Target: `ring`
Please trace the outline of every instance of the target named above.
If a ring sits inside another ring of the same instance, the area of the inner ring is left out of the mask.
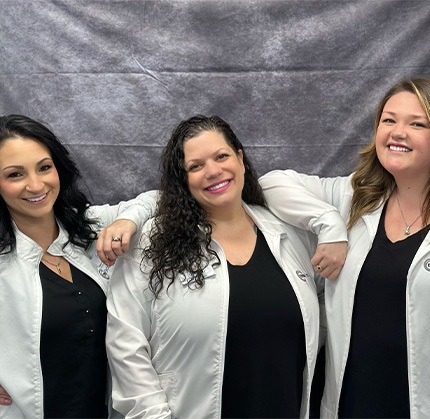
[[[318,271],[321,271],[322,269],[322,267],[318,264],[317,263],[316,267]]]
[[[121,238],[117,236],[116,236],[112,238],[112,241],[118,242],[116,241],[121,241]]]

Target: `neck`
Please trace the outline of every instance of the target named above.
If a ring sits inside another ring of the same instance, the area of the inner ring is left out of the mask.
[[[242,206],[238,210],[227,215],[225,213],[221,215],[220,213],[218,217],[211,217],[210,220],[213,226],[212,235],[215,239],[221,235],[225,237],[230,236],[234,236],[240,234],[245,230],[252,229],[254,224],[252,220],[246,212]]]
[[[401,199],[403,198],[410,200],[411,198],[414,202],[418,199],[420,202],[425,195],[427,191],[428,185],[428,176],[418,177],[402,177],[398,176],[395,177],[397,193],[398,193]]]
[[[424,198],[425,198],[425,193],[424,188],[419,188],[412,186],[397,185],[395,194],[396,193],[399,200],[401,204],[402,208],[409,209],[417,208],[417,207],[421,210]]]
[[[24,234],[29,237],[37,243],[45,252],[52,243],[57,237],[59,233],[59,229],[54,216],[41,220],[27,220],[13,219],[18,229]]]

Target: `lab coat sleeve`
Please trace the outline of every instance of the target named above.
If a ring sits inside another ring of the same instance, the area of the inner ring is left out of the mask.
[[[151,358],[152,357],[150,344],[151,324],[150,304],[145,297],[145,288],[147,284],[147,278],[140,268],[140,260],[125,256],[118,259],[110,284],[110,289],[107,302],[108,314],[106,342],[109,364],[111,369],[113,390],[112,395],[114,409],[130,419],[145,418],[170,418],[171,414],[166,395],[160,384],[160,380],[153,366]]]
[[[325,243],[347,241],[347,230],[345,221],[348,216],[351,192],[350,179],[346,177],[324,178],[300,174],[292,170],[275,170],[261,177],[259,181],[263,189],[264,195],[270,210],[281,219],[299,228],[312,232],[318,236],[318,244]]]
[[[154,190],[140,194],[136,197],[128,201],[123,201],[115,205],[109,205],[109,204],[93,206],[89,207],[86,214],[88,218],[95,219],[97,223],[96,230],[99,230],[110,225],[115,221],[121,219],[126,219],[135,223],[138,231],[142,229],[145,223],[154,216],[160,191]]]

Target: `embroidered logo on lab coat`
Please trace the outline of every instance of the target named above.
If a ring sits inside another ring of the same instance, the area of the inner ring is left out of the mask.
[[[307,279],[310,278],[309,274],[303,272],[299,270],[296,270],[296,274],[299,278],[300,279],[305,282],[306,282]]]

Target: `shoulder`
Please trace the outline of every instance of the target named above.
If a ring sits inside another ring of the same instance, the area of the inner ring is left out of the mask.
[[[286,233],[290,231],[294,231],[295,227],[285,222],[272,213],[270,210],[264,207],[256,205],[251,205],[243,204],[246,211],[251,217],[259,229],[275,232],[282,233]]]

